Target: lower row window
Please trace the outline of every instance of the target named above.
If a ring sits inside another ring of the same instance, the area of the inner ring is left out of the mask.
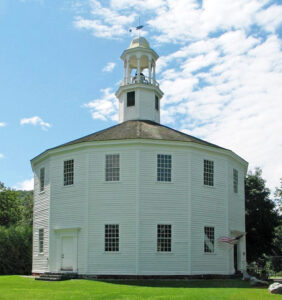
[[[214,227],[204,227],[204,252],[207,253],[214,253],[214,242],[215,240],[214,235],[215,237]]]
[[[157,224],[157,252],[172,252],[172,224]],[[105,252],[119,252],[119,224],[106,224],[105,227]],[[214,253],[215,236],[215,232],[214,227],[204,227],[204,253]]]
[[[43,253],[44,249],[44,229],[39,229],[39,253]]]
[[[109,225],[105,225],[105,251],[107,252],[111,251],[115,252],[119,251],[119,225],[117,224],[107,224]]]

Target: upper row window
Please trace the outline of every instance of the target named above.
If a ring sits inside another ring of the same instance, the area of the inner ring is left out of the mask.
[[[110,155],[106,155],[106,165],[105,180],[108,181],[119,181],[120,179],[120,159],[119,154],[108,154]]]
[[[203,182],[204,180],[204,185],[213,186],[214,186],[214,162],[209,160],[204,159],[204,170],[203,177],[204,175]]]
[[[157,181],[170,182],[171,182],[171,178],[172,160],[171,155],[162,154],[158,154],[157,157]]]
[[[74,160],[72,159],[70,160],[68,160],[64,161],[64,186],[71,185],[73,185],[74,181]]]
[[[172,156],[168,154],[157,154],[157,182],[172,182]],[[105,158],[105,181],[120,181],[120,154],[107,154]],[[205,159],[203,167],[203,179],[204,185],[210,186],[214,186],[214,161],[209,160]],[[74,159],[64,161],[64,186],[70,185],[74,185]],[[44,191],[45,185],[45,168],[41,168],[40,171],[39,188],[40,192]],[[233,169],[233,189],[234,193],[238,193],[238,170]]]
[[[40,169],[40,176],[39,183],[40,187],[39,188],[40,192],[43,192],[45,188],[45,169],[44,167]]]

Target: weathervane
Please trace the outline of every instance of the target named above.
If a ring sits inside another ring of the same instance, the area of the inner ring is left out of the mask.
[[[129,31],[129,32],[133,32],[131,31],[134,29],[138,31],[138,36],[140,39],[140,33],[141,29],[146,25],[141,25],[140,22],[140,16],[139,19],[138,26],[134,27],[135,28],[130,28]]]

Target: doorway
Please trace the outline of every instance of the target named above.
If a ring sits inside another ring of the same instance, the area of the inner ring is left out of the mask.
[[[73,237],[71,236],[63,236],[62,239],[62,245],[61,250],[62,248],[61,255],[61,270],[68,271],[73,271],[74,267],[74,244]]]

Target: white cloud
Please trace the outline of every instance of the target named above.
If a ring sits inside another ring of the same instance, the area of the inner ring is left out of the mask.
[[[51,127],[50,123],[44,122],[40,117],[36,116],[29,118],[24,118],[20,120],[20,125],[30,124],[31,125],[35,126],[39,125],[44,130],[46,130]]]
[[[33,190],[34,188],[34,179],[32,178],[30,179],[28,179],[18,183],[13,187],[17,190],[28,190],[26,191]]]
[[[104,121],[109,120],[117,121],[118,119],[117,111],[118,107],[117,99],[116,99],[115,95],[110,88],[106,88],[101,90],[102,94],[102,96],[100,99],[96,99],[89,102],[83,105],[85,107],[89,108],[93,119],[99,119]]]
[[[117,64],[113,62],[109,62],[103,69],[102,71],[105,72],[112,72],[116,65]]]
[[[1,152],[0,155],[0,159],[4,158],[4,156]]]
[[[6,125],[6,123],[4,122],[0,122],[0,127],[5,127]]]
[[[162,122],[168,123],[186,132],[233,150],[251,163],[249,167],[261,166],[268,185],[272,188],[279,185],[279,179],[282,175],[282,144],[281,140],[282,124],[281,120],[282,110],[281,100],[282,90],[282,43],[277,31],[282,22],[282,6],[271,0],[212,0],[176,0],[141,1],[137,0],[113,0],[106,2],[89,0],[92,4],[91,19],[79,15],[80,22],[89,22],[82,28],[89,29],[96,37],[107,38],[120,38],[128,34],[128,26],[132,27],[135,16],[143,12],[146,16],[149,30],[151,34],[150,43],[156,46],[163,46],[165,56],[161,56],[157,63],[157,70],[161,88],[164,92],[161,115]],[[88,103],[93,117],[106,121],[116,116],[117,108],[115,97],[110,88],[103,89],[103,97]],[[111,29],[115,22],[113,17],[123,17],[117,28]],[[172,49],[171,43],[175,44]]]

